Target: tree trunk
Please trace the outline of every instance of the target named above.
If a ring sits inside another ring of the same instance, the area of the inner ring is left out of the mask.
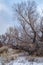
[[[37,42],[36,41],[36,32],[34,32],[34,34],[33,43]]]

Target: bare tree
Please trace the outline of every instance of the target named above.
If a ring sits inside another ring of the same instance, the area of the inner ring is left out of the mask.
[[[38,33],[37,33],[37,23],[39,22],[39,15],[37,11],[37,7],[36,7],[36,4],[35,1],[22,2],[22,3],[16,4],[14,5],[13,9],[14,9],[14,13],[16,14],[14,16],[16,16],[17,19],[19,22],[22,28],[21,37],[14,37],[19,40],[23,43],[25,44],[26,47],[28,45],[28,47],[25,48],[29,48],[29,50],[33,51],[39,48],[38,46],[37,37],[38,36]],[[25,44],[26,43],[26,44]]]
[[[38,14],[36,10],[36,5],[34,1],[30,2],[29,0],[27,3],[23,3],[23,2],[19,4],[18,3],[14,9],[17,16],[16,16],[19,21],[20,21],[20,25],[22,26],[23,32],[25,35],[26,36],[29,38],[30,37],[33,41],[34,44],[36,41],[36,31],[35,26],[36,22],[38,19]],[[24,38],[26,37],[22,37]],[[28,29],[27,30],[27,28],[28,28]],[[29,33],[30,32],[32,33]],[[31,36],[31,34],[32,34],[32,35]],[[25,40],[26,40],[27,39],[25,39]]]

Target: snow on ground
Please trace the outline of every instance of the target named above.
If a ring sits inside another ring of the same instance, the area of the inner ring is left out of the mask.
[[[30,62],[29,61],[24,58],[26,57],[18,57],[17,59],[12,61],[8,63],[1,63],[0,61],[0,65],[43,65],[43,61],[42,63]]]

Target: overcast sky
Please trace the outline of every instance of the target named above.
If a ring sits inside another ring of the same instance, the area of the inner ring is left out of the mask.
[[[10,26],[14,26],[14,24],[17,25],[17,22],[13,20],[13,16],[12,9],[13,4],[16,3],[23,1],[28,1],[26,0],[0,0],[0,34],[1,34],[5,33],[6,29]],[[39,13],[40,11],[41,13],[41,9],[43,9],[43,0],[35,0],[38,6]]]

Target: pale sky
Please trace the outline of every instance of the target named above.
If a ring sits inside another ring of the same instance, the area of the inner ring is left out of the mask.
[[[0,34],[1,34],[5,33],[6,29],[10,26],[14,26],[14,24],[17,25],[17,22],[13,20],[13,16],[12,7],[14,3],[17,3],[23,1],[28,1],[26,0],[0,0]],[[43,9],[43,0],[35,0],[38,6],[38,10],[41,14],[41,9]]]

